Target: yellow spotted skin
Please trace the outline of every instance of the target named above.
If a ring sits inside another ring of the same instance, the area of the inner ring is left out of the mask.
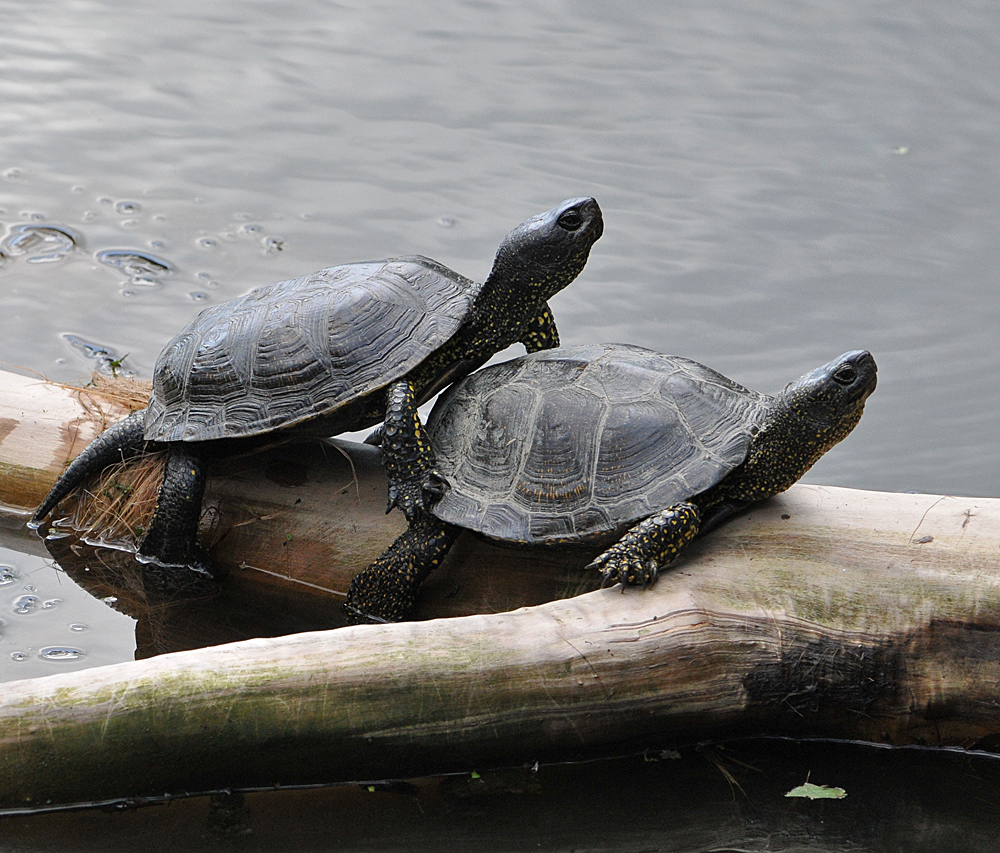
[[[345,606],[348,622],[354,624],[392,622],[404,619],[412,608],[420,585],[430,572],[439,566],[460,532],[458,528],[441,522],[427,514],[420,514],[386,551],[365,570],[352,580]]]
[[[528,322],[523,331],[521,340],[528,353],[559,347],[560,342],[559,335],[550,310],[546,306],[542,313]]]
[[[413,522],[421,511],[427,509],[435,496],[439,496],[446,487],[443,479],[434,467],[434,455],[428,438],[417,412],[415,389],[410,381],[404,379],[392,384],[387,395],[385,420],[380,433],[383,452],[383,462],[389,485],[386,513],[396,506],[401,509],[409,521]]]

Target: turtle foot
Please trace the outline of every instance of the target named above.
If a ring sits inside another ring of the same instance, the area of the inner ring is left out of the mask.
[[[346,614],[346,621],[348,625],[369,624],[392,624],[392,620],[367,612],[351,604],[344,603],[343,608]]]
[[[602,588],[619,583],[624,585],[648,587],[654,583],[660,569],[675,560],[698,532],[701,514],[697,506],[686,501],[667,508],[640,522],[625,533],[619,541],[615,543],[587,566],[602,571]]]
[[[147,532],[135,555],[136,560],[143,566],[143,577],[149,580],[158,589],[165,592],[190,592],[198,594],[217,591],[217,574],[214,563],[207,550],[202,547],[195,538],[182,534],[178,535],[169,527],[153,525]]]
[[[178,593],[189,595],[210,595],[219,592],[214,565],[207,552],[199,546],[195,546],[182,559],[177,556],[169,561],[137,551],[135,558],[142,566],[143,578],[151,582],[154,587],[161,592]]]
[[[658,572],[658,565],[656,561],[651,559],[645,561],[638,557],[625,554],[615,554],[609,549],[586,567],[600,569],[602,577],[601,588],[609,587],[619,583],[629,586],[641,586],[645,588],[650,586],[655,582]]]

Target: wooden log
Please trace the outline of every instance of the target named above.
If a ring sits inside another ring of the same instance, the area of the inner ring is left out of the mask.
[[[0,705],[0,808],[12,808],[234,788],[411,776],[766,734],[858,739],[882,744],[996,748],[1000,745],[1000,570],[1000,500],[868,492],[800,485],[707,536],[649,591],[609,589],[511,612],[381,626],[366,626],[248,641],[5,685]],[[473,549],[461,571],[476,571]]]
[[[128,412],[128,407],[95,389],[74,388],[49,382],[39,377],[24,376],[0,370],[0,503],[11,511],[31,509],[39,503],[64,467],[102,430]]]

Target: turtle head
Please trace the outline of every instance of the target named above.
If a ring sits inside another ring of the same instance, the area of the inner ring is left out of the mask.
[[[866,399],[875,390],[877,369],[873,357],[866,351],[851,351],[805,375],[789,385],[763,409],[764,419],[751,427],[752,437],[745,462],[711,490],[700,504],[704,510],[714,502],[723,510],[716,509],[716,524],[720,514],[782,492],[802,477],[822,455],[848,435],[860,419]]]
[[[565,201],[550,211],[535,216],[516,227],[505,239],[498,250],[489,280],[493,285],[517,291],[535,304],[546,300],[570,283],[583,269],[592,246],[603,233],[603,220],[600,207],[594,198],[578,198]]]
[[[808,468],[824,453],[848,435],[860,420],[866,400],[876,387],[877,367],[874,359],[869,352],[861,350],[848,352],[801,377],[786,387],[778,398],[778,407],[789,420],[796,425],[804,451],[813,456]]]

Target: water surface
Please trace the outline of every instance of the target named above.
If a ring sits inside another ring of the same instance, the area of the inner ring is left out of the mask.
[[[75,382],[111,365],[147,377],[162,343],[202,308],[262,284],[343,262],[419,251],[475,278],[486,275],[498,242],[517,222],[570,196],[596,195],[607,227],[582,277],[552,302],[564,343],[624,341],[696,358],[768,393],[847,349],[870,348],[880,364],[879,387],[858,430],[810,471],[806,481],[861,488],[1000,497],[998,293],[1000,173],[995,134],[1000,118],[1000,9],[984,0],[856,2],[727,2],[533,3],[445,0],[430,7],[397,2],[174,2],[153,5],[95,0],[20,2],[0,6],[0,299],[0,361],[59,380]],[[18,537],[6,534],[3,560],[21,572],[0,616],[0,679],[130,658],[129,622],[98,602],[64,593],[68,581]],[[60,601],[51,628],[35,631],[49,612],[12,613],[27,584]],[[80,657],[39,658],[41,649],[74,646]]]

